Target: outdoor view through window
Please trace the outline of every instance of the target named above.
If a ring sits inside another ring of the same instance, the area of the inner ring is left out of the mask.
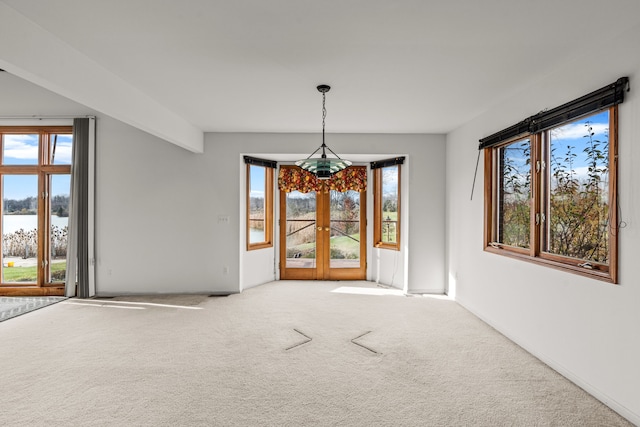
[[[400,164],[386,167],[379,169],[382,175],[381,180],[381,220],[380,241],[385,244],[393,245],[397,245],[399,238],[398,216],[399,196],[399,172]]]
[[[249,165],[249,174],[250,178],[249,183],[249,201],[250,223],[249,243],[253,244],[265,242],[265,172],[266,168],[259,166]]]
[[[266,248],[272,246],[273,214],[273,168],[252,164],[247,164],[247,250]]]
[[[2,160],[0,167],[2,175],[2,219],[0,224],[2,232],[2,284],[44,284],[64,281],[65,277],[68,228],[72,134],[42,131],[35,128],[33,132],[12,133],[11,128],[1,128]]]
[[[540,213],[533,223],[542,225],[541,240],[541,250],[546,253],[604,264],[609,262],[610,209],[609,178],[609,139],[610,111],[602,112],[552,128],[541,135]],[[498,148],[498,159],[497,163],[498,179],[496,203],[496,242],[519,248],[530,248],[531,235],[532,169],[532,139],[527,137]]]
[[[549,157],[549,169],[550,189],[548,199],[548,207],[549,226],[544,247],[545,251],[560,255],[608,264],[609,248],[609,111],[600,113],[550,130]]]

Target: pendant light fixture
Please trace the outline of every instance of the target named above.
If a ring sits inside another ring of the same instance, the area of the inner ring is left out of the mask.
[[[317,90],[323,95],[322,108],[322,145],[315,150],[310,156],[305,159],[297,161],[295,164],[303,169],[308,171],[316,175],[318,179],[328,179],[334,174],[352,165],[352,162],[342,159],[329,148],[325,143],[325,120],[327,111],[325,106],[326,94],[330,89],[330,86],[324,84],[317,86]],[[321,150],[321,157],[312,157]],[[327,157],[327,150],[336,158]]]

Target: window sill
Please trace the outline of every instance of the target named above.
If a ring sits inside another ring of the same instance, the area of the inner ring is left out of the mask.
[[[598,270],[596,269],[591,270],[577,265],[578,261],[574,264],[565,263],[540,257],[533,257],[527,254],[520,253],[503,248],[499,248],[491,246],[486,246],[483,251],[517,259],[531,263],[540,265],[590,278],[614,284],[618,284],[618,281],[613,278],[609,271]]]
[[[265,243],[259,243],[247,245],[247,251],[269,248],[273,247],[273,244],[269,242]]]
[[[398,245],[394,244],[380,243],[378,243],[373,246],[378,249],[383,249],[399,251],[400,249]]]

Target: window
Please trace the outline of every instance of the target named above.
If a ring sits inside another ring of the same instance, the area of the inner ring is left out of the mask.
[[[72,139],[72,127],[0,127],[1,158],[0,163],[2,206],[0,227],[1,231],[2,252],[0,292],[3,288],[60,286],[64,283],[66,271]]]
[[[269,247],[273,247],[273,181],[275,162],[252,158],[245,155],[246,170],[247,196],[246,194],[247,212],[246,220],[247,224],[247,250],[251,250]]]
[[[374,192],[374,246],[380,248],[400,250],[400,210],[401,206],[400,189],[401,166],[405,158],[403,157],[386,160],[370,163],[373,170]]]
[[[502,136],[520,131],[520,135],[494,138],[497,134],[480,141],[485,151],[485,250],[534,262],[617,284],[617,238],[618,234],[617,199],[617,105],[623,101],[621,96],[605,108],[593,108],[586,112],[582,101],[582,114],[571,114],[571,103],[540,115],[549,114],[561,109],[570,119],[557,120],[537,132],[522,132],[524,122],[503,131]],[[539,123],[544,117],[527,118],[524,128]]]
[[[496,233],[496,238],[492,240],[512,247],[526,249],[530,248],[531,173],[530,155],[531,151],[531,138],[523,138],[509,143],[496,149],[495,155],[498,174],[496,189],[496,221],[495,225]]]

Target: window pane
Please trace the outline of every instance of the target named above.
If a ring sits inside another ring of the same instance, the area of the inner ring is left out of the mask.
[[[68,228],[70,181],[70,175],[51,175],[51,193],[50,197],[51,205],[50,228],[51,226],[50,243],[49,278],[49,282],[64,282],[66,275],[66,260],[68,237]]]
[[[249,244],[262,243],[266,241],[265,232],[265,202],[266,186],[265,182],[266,168],[260,166],[250,165],[249,170],[250,177],[249,190]]]
[[[524,139],[512,143],[499,149],[498,152],[499,176],[497,192],[497,241],[506,245],[523,248],[530,248],[530,214],[531,192],[531,144],[530,139]]]
[[[71,165],[72,147],[72,134],[50,134],[50,157],[49,164],[56,165]]]
[[[330,268],[360,268],[360,192],[351,190],[344,192],[332,191],[330,193]]]
[[[3,206],[2,213],[2,282],[7,283],[37,282],[37,252],[38,230],[37,210],[38,198],[38,175],[4,175],[2,179]]]
[[[581,119],[551,130],[550,135],[549,160],[550,166],[549,175],[548,214],[549,218],[545,250],[550,253],[607,264],[609,260],[609,232],[608,228],[609,204],[609,111],[604,112]]]
[[[316,192],[302,193],[297,191],[293,191],[286,194],[286,268],[316,268]]]
[[[4,134],[2,141],[2,163],[5,165],[37,165],[38,163],[39,134]]]
[[[399,192],[398,183],[398,173],[399,169],[398,165],[382,168],[382,193],[381,198],[382,220],[381,241],[385,243],[397,243],[398,233],[398,196]]]

